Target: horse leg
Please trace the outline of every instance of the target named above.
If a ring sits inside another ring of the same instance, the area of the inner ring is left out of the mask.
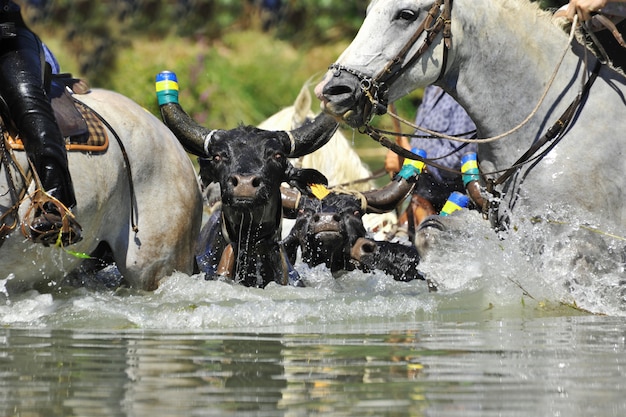
[[[108,272],[102,273],[104,269],[115,264],[112,248],[105,242],[100,242],[94,251],[90,252],[90,258],[86,259],[75,269],[68,274],[63,280],[70,285],[74,287],[94,287],[117,288],[121,283],[121,278],[119,271],[115,273]]]

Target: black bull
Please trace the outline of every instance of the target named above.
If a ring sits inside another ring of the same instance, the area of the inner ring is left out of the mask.
[[[336,130],[338,124],[331,118],[322,114],[313,121],[291,132],[268,131],[245,125],[231,130],[211,130],[198,125],[183,110],[178,103],[168,103],[161,106],[163,120],[187,150],[201,157],[201,179],[206,184],[217,182],[220,186],[222,206],[203,227],[196,252],[196,260],[208,279],[218,275],[229,277],[248,286],[264,287],[270,282],[299,285],[300,280],[279,243],[281,229],[282,209],[280,186],[284,181],[305,192],[309,183],[325,183],[325,177],[317,171],[296,169],[288,162],[288,157],[295,157],[312,152],[327,142]]]
[[[377,270],[383,271],[399,281],[410,281],[416,279],[425,279],[417,267],[421,258],[414,245],[397,242],[377,241],[369,238],[362,220],[363,214],[391,211],[412,190],[416,177],[404,178],[397,176],[382,189],[359,193],[332,191],[320,198],[299,196],[290,189],[283,190],[283,204],[289,208],[293,207],[291,216],[296,218],[295,224],[283,243],[291,262],[295,262],[299,248],[301,252],[302,261],[312,267],[323,264],[336,275],[356,269],[366,272]],[[434,282],[427,280],[430,291],[437,290]]]

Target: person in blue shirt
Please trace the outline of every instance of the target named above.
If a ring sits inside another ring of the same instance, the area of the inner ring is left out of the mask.
[[[407,149],[412,148],[417,148],[425,151],[428,159],[434,160],[439,164],[450,169],[450,171],[441,170],[431,166],[426,166],[425,170],[418,179],[412,198],[412,218],[408,221],[414,221],[415,226],[419,225],[426,216],[439,213],[450,195],[454,191],[465,193],[465,188],[460,174],[461,164],[461,159],[465,153],[477,151],[477,145],[473,143],[467,144],[451,140],[431,136],[418,130],[409,142],[405,137],[400,145]],[[425,88],[422,101],[417,111],[415,124],[424,128],[451,136],[458,136],[470,139],[475,133],[475,124],[460,104],[439,87],[432,85]],[[402,162],[388,153],[385,166],[388,172],[397,171]]]
[[[76,201],[69,171],[65,143],[55,118],[48,95],[44,86],[44,60],[45,52],[41,40],[24,23],[19,5],[10,0],[0,0],[0,95],[6,104],[6,109],[24,144],[25,150],[35,169],[44,190],[52,199],[35,212],[35,217],[30,226],[30,236],[33,241],[47,245],[57,242],[65,211],[75,207]],[[78,224],[74,222],[70,233],[64,233],[61,237],[64,246],[80,241],[82,233]]]

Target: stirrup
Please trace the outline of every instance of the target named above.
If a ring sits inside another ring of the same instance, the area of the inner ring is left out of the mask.
[[[35,193],[31,201],[31,205],[25,215],[21,225],[21,229],[24,236],[36,243],[40,243],[46,246],[54,245],[67,246],[79,242],[82,238],[82,229],[69,209],[62,203],[52,196],[39,189]]]

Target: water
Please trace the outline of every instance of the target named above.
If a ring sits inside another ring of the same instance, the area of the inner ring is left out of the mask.
[[[204,280],[202,276],[172,275],[154,292],[51,288],[51,293],[1,294],[6,279],[0,281],[0,416],[193,416],[197,415],[276,416],[619,416],[626,414],[626,303],[622,291],[624,271],[619,257],[609,256],[624,248],[620,241],[597,245],[587,256],[570,261],[571,242],[542,243],[543,258],[533,257],[521,245],[522,236],[499,241],[487,227],[480,226],[450,243],[422,262],[424,272],[439,283],[439,293],[428,293],[425,282],[396,282],[386,275],[351,272],[335,280],[323,267],[311,269],[298,265],[309,287],[296,288],[273,285],[260,289]]]
[[[626,410],[626,363],[625,329],[622,319],[590,316],[571,316],[522,319],[490,319],[463,321],[431,320],[355,326],[355,332],[337,333],[339,327],[329,326],[326,332],[298,333],[149,330],[98,330],[3,329],[0,333],[1,347],[0,414],[6,416],[163,416],[182,415],[293,416],[316,415],[351,416],[489,416],[622,416]]]

